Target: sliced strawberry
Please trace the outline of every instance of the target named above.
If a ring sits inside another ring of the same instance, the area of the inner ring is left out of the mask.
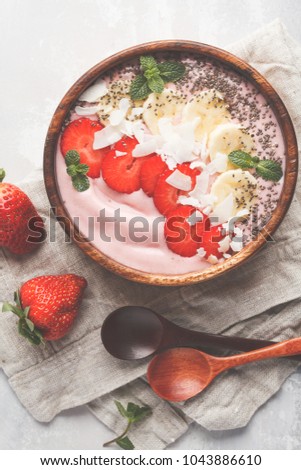
[[[154,203],[158,210],[164,215],[168,214],[172,210],[179,206],[178,199],[180,195],[187,196],[189,191],[185,191],[177,189],[166,182],[166,179],[172,174],[174,170],[166,170],[158,179],[154,192]],[[190,176],[192,180],[192,185],[190,191],[194,188],[196,181],[196,176],[200,174],[199,170],[190,168],[189,164],[185,163],[177,166],[177,169],[184,174]]]
[[[104,126],[98,122],[87,118],[80,118],[69,123],[64,130],[61,140],[61,151],[64,157],[69,150],[76,150],[80,156],[80,164],[86,164],[90,167],[87,175],[92,178],[99,178],[103,159],[109,149],[109,147],[97,150],[93,150],[94,135],[96,131],[102,130]]]
[[[155,155],[151,156],[148,160],[144,162],[141,168],[141,172],[140,176],[141,182],[141,186],[144,192],[149,196],[153,196],[156,184],[159,177],[162,173],[168,169],[166,164],[159,155]]]
[[[220,246],[219,243],[225,236],[222,225],[217,225],[219,226],[207,227],[202,236],[202,240],[200,246],[204,249],[206,253],[205,258],[207,258],[212,255],[219,259],[223,257],[223,253],[219,251]]]
[[[191,257],[196,254],[202,240],[203,229],[205,217],[198,212],[193,206],[180,206],[169,212],[165,222],[164,233],[168,248],[174,252],[184,257]],[[203,217],[203,221],[196,222],[198,219]]]
[[[136,158],[132,156],[132,152],[138,143],[138,141],[134,138],[124,137],[114,145],[113,149],[104,157],[102,168],[102,175],[104,180],[108,186],[116,191],[123,193],[131,193],[140,189],[141,188],[140,175],[141,167],[148,157],[142,157]],[[116,151],[125,153],[125,155],[119,156],[116,155]]]

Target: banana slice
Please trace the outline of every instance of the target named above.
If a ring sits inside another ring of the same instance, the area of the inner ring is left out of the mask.
[[[227,171],[218,176],[214,182],[211,189],[211,194],[215,199],[213,207],[213,215],[225,220],[219,220],[219,224],[230,219],[228,218],[235,217],[241,211],[250,211],[252,205],[256,202],[257,194],[257,181],[249,171],[245,171],[241,169]]]
[[[195,131],[195,137],[197,141],[201,141],[205,136],[210,134],[216,126],[230,121],[231,117],[230,113],[227,108],[227,106],[221,94],[215,90],[210,90],[206,91],[203,91],[194,97],[190,102],[186,104],[183,110],[183,122],[192,121],[196,116],[201,118],[200,122]]]
[[[130,100],[130,106],[127,113],[127,119],[134,120],[131,116],[133,108],[142,106],[143,101],[135,101],[131,100],[130,95],[130,88],[131,80],[118,80],[111,83],[108,87],[108,91],[98,102],[99,109],[97,113],[101,122],[106,126],[109,124],[108,118],[112,111],[119,109],[120,100],[123,98],[126,98]]]
[[[208,142],[208,148],[211,161],[215,160],[217,158],[222,154],[227,155],[232,151],[237,150],[242,150],[248,153],[252,152],[254,149],[254,143],[253,139],[250,134],[247,133],[245,129],[238,125],[233,123],[219,124],[210,134]],[[229,169],[236,168],[229,160],[227,168]]]
[[[169,89],[164,89],[161,94],[151,93],[143,105],[144,109],[143,116],[145,123],[153,135],[154,134],[159,134],[158,124],[158,120],[162,118],[175,118],[180,117],[184,105],[183,103],[183,99],[175,94],[175,92]]]

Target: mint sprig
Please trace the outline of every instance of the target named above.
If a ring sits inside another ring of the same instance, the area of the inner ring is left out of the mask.
[[[120,401],[114,400],[115,404],[119,412],[122,417],[126,418],[127,422],[126,428],[123,433],[114,439],[103,444],[104,448],[114,443],[123,449],[127,450],[131,450],[135,448],[132,442],[127,435],[128,432],[133,424],[151,415],[151,410],[149,406],[145,406],[141,407],[131,402],[128,403],[127,408],[124,407]]]
[[[65,162],[67,167],[66,171],[71,178],[73,186],[77,191],[82,192],[87,190],[90,185],[88,177],[86,175],[89,170],[89,166],[85,164],[80,164],[80,157],[79,153],[75,150],[69,150],[65,155]]]
[[[185,72],[185,67],[183,63],[170,61],[159,63],[151,56],[140,56],[140,66],[142,73],[136,76],[133,80],[130,87],[130,95],[133,100],[144,100],[152,92],[161,94],[164,89],[164,84],[170,82],[176,82],[184,76]]]
[[[0,183],[3,181],[6,175],[5,170],[1,168],[0,169]]]
[[[28,314],[29,316],[30,307],[23,308],[21,304],[20,294],[18,290],[14,294],[15,305],[8,302],[4,302],[2,308],[2,312],[12,312],[17,315],[19,319],[18,324],[18,330],[19,334],[27,339],[31,344],[36,345],[45,344],[42,333],[35,326],[33,322],[29,319]]]
[[[256,156],[252,156],[245,152],[240,150],[236,150],[231,152],[228,156],[228,158],[234,165],[243,169],[255,169],[256,173],[264,179],[276,182],[282,178],[283,174],[281,164],[273,160],[262,160]]]

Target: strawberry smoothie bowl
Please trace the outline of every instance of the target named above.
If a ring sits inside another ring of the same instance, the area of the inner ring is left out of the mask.
[[[49,129],[45,147],[45,182],[50,201],[65,228],[86,253],[101,264],[119,274],[136,281],[157,284],[186,284],[212,278],[242,263],[261,247],[278,226],[289,206],[296,182],[296,143],[291,121],[283,104],[273,89],[254,69],[224,51],[197,43],[163,41],[129,49],[102,62],[89,71],[70,89],[58,108]]]

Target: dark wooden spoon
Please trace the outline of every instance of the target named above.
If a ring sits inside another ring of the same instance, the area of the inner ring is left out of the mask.
[[[117,358],[127,360],[132,360],[145,358],[164,349],[175,347],[188,347],[206,349],[207,352],[216,352],[216,348],[218,349],[238,351],[248,351],[261,348],[276,343],[269,341],[212,334],[185,329],[164,318],[164,317],[145,307],[131,306],[126,306],[113,311],[104,321],[101,331],[101,336],[104,346],[110,354]]]
[[[228,369],[252,362],[277,357],[295,355],[301,353],[301,338],[297,338],[282,342],[257,350],[248,352],[238,355],[227,357],[215,357],[194,349],[184,348],[170,349],[159,354],[153,358],[149,365],[147,375],[150,386],[158,396],[166,400],[174,402],[184,401],[198,394],[208,386],[218,374]]]

